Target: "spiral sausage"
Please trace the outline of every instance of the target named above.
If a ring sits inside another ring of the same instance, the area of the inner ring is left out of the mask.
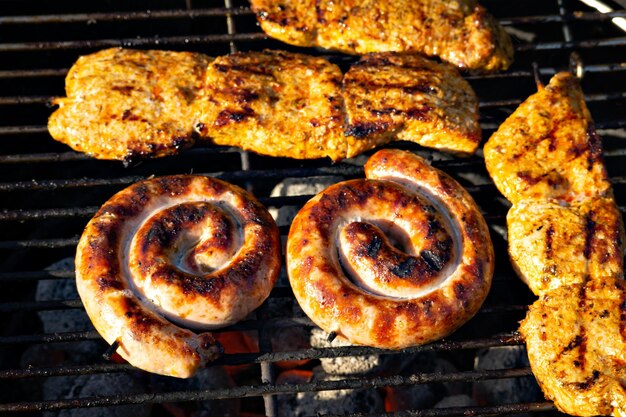
[[[219,346],[209,333],[197,334],[172,323],[200,329],[210,329],[231,324],[242,319],[266,299],[274,284],[280,268],[280,236],[277,227],[266,209],[247,192],[238,187],[217,179],[188,175],[158,178],[137,183],[118,193],[105,203],[86,227],[78,245],[76,259],[76,275],[77,287],[86,310],[96,329],[109,344],[118,343],[117,352],[134,366],[151,372],[178,377],[190,377],[198,368],[219,355]]]
[[[353,343],[395,349],[426,343],[448,335],[476,313],[489,291],[493,270],[494,254],[487,225],[471,197],[457,182],[416,155],[401,150],[381,150],[372,156],[365,166],[366,179],[352,180],[333,185],[309,201],[299,212],[291,226],[287,244],[287,265],[290,282],[296,297],[306,314],[324,330],[342,335]]]

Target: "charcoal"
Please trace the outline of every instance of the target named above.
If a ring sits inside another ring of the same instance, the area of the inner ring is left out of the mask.
[[[454,395],[446,397],[435,404],[433,408],[443,408],[466,407],[472,407],[477,406],[476,402],[469,396],[464,394]]]
[[[475,382],[473,386],[474,396],[479,405],[498,405],[503,404],[531,402],[537,401],[543,398],[540,388],[533,377],[519,377],[514,378],[487,380]],[[477,370],[489,370],[506,369],[528,367],[529,363],[524,346],[504,346],[502,347],[494,347],[478,351],[475,358],[474,367]]]
[[[321,176],[323,177],[300,178],[286,178],[275,187],[270,194],[273,197],[309,195],[314,195],[322,191],[329,186],[333,184],[345,180],[341,177],[331,176]],[[299,206],[282,205],[279,209],[270,208],[270,212],[279,226],[289,226],[299,209]]]
[[[321,358],[322,369],[329,374],[336,375],[357,375],[375,373],[382,373],[387,374],[396,373],[414,359],[413,355],[402,355],[398,354],[382,355],[374,354],[372,355],[339,357],[333,358]],[[332,342],[328,342],[329,334],[315,327],[311,332],[311,346],[316,348],[333,347],[354,346],[349,341],[340,336],[335,337]]]
[[[374,389],[343,389],[339,390],[332,390],[312,392],[301,392],[294,395],[284,395],[278,396],[278,417],[299,417],[316,416],[328,414],[339,415],[353,413],[380,413],[385,411],[384,402],[380,393]],[[311,382],[343,380],[344,376],[337,376],[326,374],[320,366],[314,369]]]
[[[147,393],[145,389],[132,375],[121,373],[85,375],[76,377],[62,377],[48,378],[44,383],[44,398],[53,400],[64,399],[72,399],[102,396],[122,396]],[[65,409],[58,411],[43,412],[44,417],[123,417],[127,416],[140,417],[147,417],[151,415],[152,404],[135,404],[110,407],[82,408]]]

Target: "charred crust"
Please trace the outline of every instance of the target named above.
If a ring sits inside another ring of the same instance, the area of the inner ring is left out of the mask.
[[[236,110],[226,109],[219,112],[214,123],[216,127],[221,127],[233,122],[238,123],[244,121],[249,118],[254,116],[255,114],[254,110],[249,107],[244,107],[240,110]]]
[[[364,138],[375,133],[385,132],[388,128],[389,124],[388,123],[372,122],[357,122],[359,123],[349,124],[346,128],[345,135],[354,137],[358,139]]]
[[[587,168],[590,172],[596,163],[602,163],[602,144],[600,136],[597,133],[593,124],[590,122],[587,127],[587,138],[589,145],[589,153],[587,162],[588,162]]]
[[[596,231],[596,223],[594,219],[594,211],[592,210],[586,214],[585,219],[585,226],[584,224],[585,232],[585,240],[583,252],[585,259],[590,259],[592,251],[595,249],[593,244]]]
[[[585,381],[578,383],[573,383],[574,386],[579,390],[584,391],[588,390],[596,383],[599,378],[601,374],[599,370],[594,370],[591,376],[586,379]]]
[[[123,283],[118,280],[120,279],[105,277],[99,277],[96,281],[98,285],[99,291],[104,292],[110,290],[123,290],[125,287]]]
[[[412,257],[407,257],[405,260],[393,265],[388,270],[397,277],[400,278],[409,278],[415,275],[415,270],[418,263],[417,259]]]
[[[552,222],[546,230],[546,258],[548,259],[552,259],[553,255],[553,236],[555,231],[554,230],[554,224],[553,226]]]
[[[446,263],[446,259],[441,258],[439,254],[435,252],[428,250],[421,250],[420,255],[431,269],[437,272],[442,270]]]

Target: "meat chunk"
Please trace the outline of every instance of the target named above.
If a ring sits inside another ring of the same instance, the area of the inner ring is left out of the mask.
[[[548,85],[524,101],[490,138],[484,148],[486,166],[500,192],[513,203],[526,199],[543,200],[556,200],[563,203],[576,203],[591,197],[609,194],[611,189],[602,157],[602,146],[600,137],[596,133],[579,84],[573,75],[563,72],[554,76]]]
[[[159,157],[175,153],[194,144],[193,125],[199,114],[196,97],[204,80],[204,74],[210,58],[201,54],[184,52],[148,51],[114,48],[81,57],[71,68],[66,78],[66,97],[55,100],[59,107],[49,118],[48,129],[53,138],[68,145],[74,149],[101,159],[128,160],[137,157]]]
[[[346,157],[346,144],[343,135],[343,99],[341,89],[342,73],[338,67],[322,58],[279,51],[236,53],[218,58],[208,67],[202,99],[202,112],[197,129],[214,144],[236,146],[265,155],[289,157],[300,159],[319,158],[328,156],[335,161]]]
[[[626,411],[626,286],[623,280],[610,277],[584,283],[560,287],[543,296],[532,305],[526,318],[521,324],[520,331],[526,340],[531,367],[547,398],[553,400],[558,408],[565,413],[581,416],[608,415],[623,415]]]
[[[474,0],[435,0],[417,1],[405,0],[390,2],[379,0],[251,0],[252,7],[262,28],[268,35],[287,43],[299,46],[318,46],[351,54],[363,54],[373,52],[417,52],[430,56],[436,56],[462,69],[485,71],[505,70],[512,63],[513,49],[510,37],[489,13]]]
[[[459,153],[474,153],[480,142],[481,130],[478,121],[478,100],[470,85],[460,76],[456,69],[446,64],[439,64],[416,55],[388,53],[366,55],[348,71],[344,78],[344,92],[347,118],[346,135],[348,143],[348,157],[357,155],[365,151],[394,140],[405,140],[415,142],[424,146]]]
[[[619,210],[613,199],[605,198],[597,198],[580,205],[566,207],[552,202],[521,201],[514,205],[507,215],[509,244],[509,251],[512,263],[517,273],[529,286],[535,294],[540,295],[563,285],[580,284],[590,279],[602,279],[607,276],[623,277],[623,260],[622,243],[624,239],[624,231]]]

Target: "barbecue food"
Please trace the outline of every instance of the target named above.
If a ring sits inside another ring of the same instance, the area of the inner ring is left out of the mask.
[[[532,370],[548,398],[554,401],[557,407],[565,413],[582,416],[607,415],[623,416],[626,411],[626,389],[624,385],[626,378],[626,334],[623,329],[626,313],[626,286],[623,280],[612,277],[606,277],[572,285],[565,285],[545,294],[532,305],[526,319],[521,323],[520,331],[525,339]]]
[[[349,69],[344,78],[344,92],[347,117],[346,135],[348,142],[348,157],[357,155],[365,151],[394,140],[407,140],[432,148],[459,153],[473,154],[481,142],[481,130],[478,121],[478,100],[470,85],[449,65],[436,63],[416,55],[381,53],[367,55]]]
[[[519,201],[528,199],[540,201],[553,200],[567,204],[580,202],[598,196],[609,196],[611,187],[602,158],[602,148],[601,139],[596,133],[579,84],[575,77],[568,73],[559,73],[552,78],[549,84],[523,102],[492,136],[484,146],[484,152],[487,169],[501,193],[514,204]]]
[[[342,74],[339,68],[322,58],[279,51],[236,53],[217,58],[208,68],[202,99],[202,114],[198,125],[201,135],[216,144],[236,146],[265,155],[290,157],[300,159],[320,158],[327,156],[336,161],[346,156],[346,144],[343,135],[343,101],[341,89]]]
[[[462,154],[473,153],[479,145],[481,134],[478,118],[477,98],[468,83],[450,66],[432,62],[418,56],[391,53],[371,54],[353,66],[344,77],[338,67],[322,58],[281,51],[243,52],[220,57],[211,62],[202,55],[171,52],[110,49],[78,59],[66,79],[68,98],[58,99],[59,109],[50,116],[49,131],[54,138],[96,158],[130,160],[137,157],[157,157],[172,154],[192,145],[198,135],[205,142],[238,147],[264,155],[302,159],[329,157],[335,161],[354,156],[393,140],[413,141],[425,146]]]
[[[199,115],[196,98],[204,81],[204,74],[210,59],[202,54],[182,52],[156,51],[144,51],[116,48],[105,50],[79,58],[66,77],[66,97],[53,101],[60,106],[51,116],[48,123],[48,129],[53,138],[68,145],[76,150],[101,159],[130,160],[137,157],[159,157],[176,153],[181,149],[190,147],[194,144],[193,123]]]
[[[357,344],[396,349],[429,342],[448,335],[474,315],[482,304],[490,288],[494,257],[488,228],[472,198],[458,183],[414,154],[397,150],[381,150],[374,154],[365,165],[366,179],[346,181],[331,186],[313,198],[299,211],[290,228],[287,244],[287,266],[290,282],[298,302],[308,316],[325,331],[334,332]]]
[[[77,287],[86,310],[96,329],[109,344],[118,343],[117,352],[134,366],[151,372],[178,377],[191,377],[203,364],[217,357],[219,350],[212,336],[207,333],[196,334],[174,324],[201,329],[209,329],[229,325],[242,319],[265,300],[274,284],[280,268],[280,238],[278,229],[266,209],[248,193],[240,188],[216,179],[190,175],[166,177],[139,182],[119,192],[104,204],[87,226],[78,244],[76,259],[76,277]]]
[[[351,54],[394,51],[399,52],[416,52],[431,56],[436,56],[462,69],[482,71],[506,70],[512,62],[513,48],[510,37],[489,13],[474,0],[434,0],[414,1],[408,0],[389,2],[378,0],[251,0],[251,5],[263,30],[270,36],[290,44],[300,46],[318,46]]]
[[[553,77],[548,85],[522,103],[489,140],[484,149],[487,168],[498,188],[514,204],[507,216],[509,235],[509,252],[518,274],[540,298],[532,305],[519,330],[525,339],[532,369],[547,398],[552,399],[561,411],[580,416],[622,414],[626,412],[625,364],[626,358],[624,323],[626,319],[626,289],[623,279],[624,231],[621,214],[615,202],[603,162],[601,141],[596,133],[579,84],[572,74],[560,73]]]
[[[563,285],[579,284],[589,279],[602,279],[607,276],[622,277],[623,259],[622,242],[624,241],[621,215],[613,199],[599,197],[578,205],[566,206],[553,202],[542,202],[527,200],[516,203],[507,214],[509,245],[509,251],[512,263],[517,273],[535,294],[542,294]]]

